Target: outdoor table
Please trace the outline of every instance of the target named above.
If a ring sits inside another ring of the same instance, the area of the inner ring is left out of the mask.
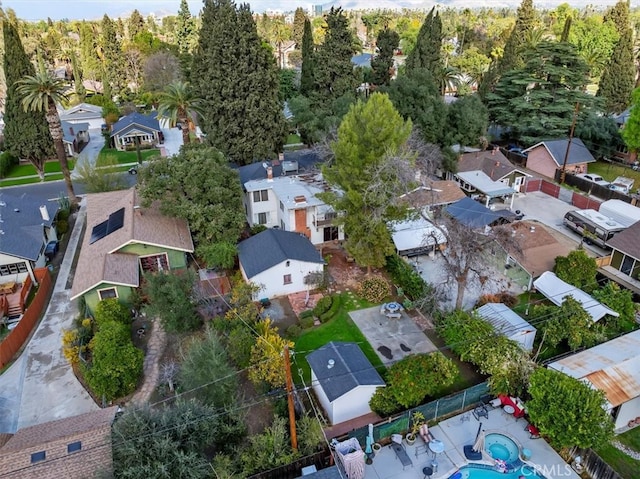
[[[510,415],[515,413],[515,408],[512,406],[510,405],[505,405],[503,408],[504,412],[505,412]]]
[[[434,457],[438,454],[443,452],[445,447],[443,442],[441,440],[435,439],[429,442],[429,448],[432,453],[433,453]]]
[[[386,303],[385,308],[388,312],[392,312],[391,313],[400,311],[402,307],[399,303],[395,302],[389,302],[391,303]]]

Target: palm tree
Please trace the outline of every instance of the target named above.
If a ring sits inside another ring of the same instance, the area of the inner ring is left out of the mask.
[[[180,81],[175,81],[167,86],[164,92],[160,95],[158,113],[158,117],[165,116],[169,117],[170,126],[174,127],[178,122],[182,124],[183,145],[190,143],[189,128],[194,119],[195,114],[202,114],[202,100],[195,97],[188,83]]]
[[[62,171],[66,186],[69,200],[73,207],[78,203],[75,195],[68,165],[67,157],[63,141],[64,135],[56,104],[66,102],[68,98],[65,92],[66,86],[63,79],[57,78],[47,71],[41,71],[32,76],[27,76],[18,82],[17,92],[23,97],[22,104],[25,111],[45,111],[45,115],[54,144],[58,160]]]

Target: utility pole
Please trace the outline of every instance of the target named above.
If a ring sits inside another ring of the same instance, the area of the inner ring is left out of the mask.
[[[580,106],[579,102],[576,102],[575,109],[574,108],[573,118],[569,135],[569,138],[565,154],[561,172],[560,179],[560,184],[564,183],[566,175],[566,167],[570,151],[571,144],[574,134],[575,127]]]
[[[298,450],[296,429],[293,390],[293,386],[288,345],[285,345],[284,350],[285,371],[286,375],[286,382],[290,428],[292,450],[297,451]]]

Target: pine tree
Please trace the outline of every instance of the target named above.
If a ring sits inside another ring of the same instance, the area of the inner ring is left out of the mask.
[[[228,159],[239,164],[247,164],[275,156],[282,149],[285,133],[285,121],[279,96],[279,77],[272,52],[263,46],[248,5],[238,7],[230,0],[205,0],[202,15],[202,26],[197,50],[194,56],[191,74],[194,96],[202,99],[203,114],[202,119],[203,130],[207,135],[207,141],[226,155]]]
[[[521,47],[529,32],[534,29],[535,25],[536,14],[534,9],[532,0],[522,0],[522,2],[517,10],[517,16],[515,25],[505,45],[504,52],[499,64],[499,73],[502,74],[514,68],[522,66],[523,62],[523,53]]]
[[[400,38],[397,32],[388,28],[384,28],[378,35],[376,42],[379,52],[371,61],[372,75],[372,83],[375,85],[389,85],[391,80],[393,64],[393,58],[394,50],[398,47]]]
[[[194,20],[190,12],[188,4],[186,0],[181,0],[180,7],[178,12],[176,30],[176,40],[178,47],[179,53],[183,54],[189,52],[193,43],[195,30]]]
[[[572,23],[572,18],[570,15],[566,18],[560,40],[562,42],[568,42]]]
[[[300,94],[307,96],[312,92],[314,83],[314,59],[315,51],[311,23],[309,19],[305,19],[304,26],[304,33],[302,39],[302,63],[300,81]]]
[[[435,8],[434,6],[427,16],[420,29],[414,49],[409,54],[406,60],[406,69],[408,74],[419,69],[425,69],[429,71],[433,77],[437,77],[442,65],[441,51],[443,34],[442,33],[442,23],[438,13],[434,14]]]
[[[127,23],[128,25],[128,39],[133,40],[137,34],[145,30],[145,20],[137,9],[134,10],[129,18]]]
[[[17,82],[28,76],[35,75],[35,70],[25,52],[16,28],[14,24],[6,20],[3,23],[4,53],[4,70],[7,86],[4,118],[5,122],[4,135],[6,149],[13,155],[19,158],[27,159],[36,169],[41,178],[44,179],[44,164],[47,158],[53,157],[55,153],[53,142],[45,116],[45,112],[25,112],[22,102],[22,97],[17,91],[18,86]]]
[[[604,98],[604,111],[608,113],[620,113],[628,107],[635,84],[636,71],[633,54],[633,33],[631,28],[627,28],[618,41],[606,66],[599,84],[599,88],[596,96]]]
[[[327,26],[324,43],[317,48],[314,65],[314,88],[318,103],[325,105],[331,104],[335,100],[347,94],[353,94],[358,84],[358,80],[355,74],[351,59],[355,51],[353,37],[348,21],[341,8],[332,7],[325,17]]]
[[[300,49],[302,48],[305,25],[306,21],[308,20],[303,8],[299,7],[295,10],[293,22],[292,39],[296,45],[295,49]]]
[[[614,22],[617,32],[622,36],[626,29],[630,28],[630,19],[629,8],[628,3],[624,0],[617,2],[614,6],[610,8],[604,16],[603,19],[604,22]]]

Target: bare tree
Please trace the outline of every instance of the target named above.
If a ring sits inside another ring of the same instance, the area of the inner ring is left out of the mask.
[[[131,87],[132,91],[137,92],[140,86],[142,75],[142,56],[139,50],[135,48],[129,48],[124,52],[125,68],[126,76],[128,83]]]
[[[143,80],[146,91],[162,91],[167,85],[176,81],[181,80],[181,72],[178,60],[175,56],[167,52],[158,52],[148,57],[143,66]]]
[[[172,360],[162,364],[160,370],[160,380],[167,383],[170,392],[174,392],[175,388],[174,382],[178,375],[179,371],[179,366],[177,362]]]

